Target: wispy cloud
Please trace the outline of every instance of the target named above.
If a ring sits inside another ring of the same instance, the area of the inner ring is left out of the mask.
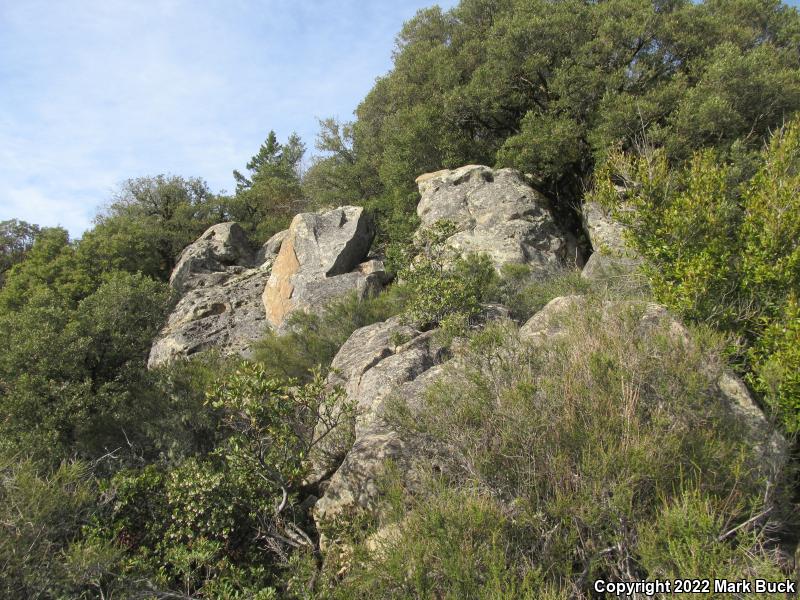
[[[311,147],[318,117],[333,115],[347,118],[377,77],[389,68],[393,40],[403,21],[428,4],[423,0],[320,0],[309,2],[282,0],[151,0],[145,3],[117,0],[29,0],[23,3],[0,3],[0,219],[15,217],[46,225],[62,224],[77,236],[87,227],[98,206],[107,202],[115,186],[125,178],[164,172],[205,177],[213,189],[232,188],[231,170],[243,165],[272,127],[283,138],[295,129]]]

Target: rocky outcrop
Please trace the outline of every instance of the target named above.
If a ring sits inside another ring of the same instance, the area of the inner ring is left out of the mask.
[[[287,316],[294,310],[319,311],[330,301],[354,291],[361,299],[379,290],[385,279],[381,261],[372,260],[365,262],[374,234],[373,226],[361,207],[346,206],[322,213],[303,213],[295,217],[282,243],[263,294],[263,303],[269,324],[276,329],[283,327]]]
[[[150,368],[212,348],[226,355],[238,354],[247,356],[252,343],[264,335],[267,325],[260,297],[269,276],[274,254],[268,250],[254,253],[244,232],[237,223],[222,223],[209,228],[199,239],[184,250],[172,274],[170,284],[182,295],[151,348],[148,364]],[[277,234],[270,249],[275,252]]]
[[[270,262],[258,268],[250,269],[229,276],[213,285],[192,289],[180,299],[154,344],[151,350],[148,363],[149,368],[154,368],[179,358],[187,357],[203,350],[214,349],[225,355],[237,355],[248,356],[252,343],[264,336],[267,329],[267,325],[260,296],[269,275]]]
[[[192,289],[217,284],[228,276],[239,273],[254,266],[254,254],[246,235],[238,223],[228,222],[211,226],[196,241],[185,248],[171,274],[170,284],[178,293],[183,294]]]
[[[602,206],[595,202],[585,202],[582,208],[582,217],[584,229],[589,237],[593,252],[587,261],[582,272],[582,277],[591,281],[603,281],[607,282],[622,281],[634,277],[641,263],[641,259],[635,251],[629,247],[625,240],[625,230],[624,226],[612,218]]]
[[[338,518],[351,516],[356,510],[374,508],[380,496],[379,480],[386,474],[387,464],[389,460],[401,475],[405,489],[412,492],[417,489],[428,472],[446,472],[450,470],[454,457],[448,455],[445,449],[421,436],[398,432],[382,424],[377,423],[366,428],[356,441],[331,479],[322,498],[315,505],[314,516],[317,523],[327,524]],[[324,551],[331,540],[321,539],[321,547]]]
[[[594,252],[600,252],[611,255],[622,256],[628,255],[630,251],[625,241],[625,230],[624,226],[612,218],[604,208],[596,202],[585,202],[582,208],[582,215],[584,228],[590,240]]]
[[[522,174],[512,169],[494,169],[478,165],[469,165],[453,170],[445,170],[423,175],[416,180],[421,197],[416,211],[421,220],[421,229],[426,228],[441,220],[454,222],[458,231],[446,240],[447,245],[458,253],[486,253],[498,270],[507,264],[526,264],[537,274],[546,274],[566,264],[582,264],[574,238],[558,226],[551,210],[548,200],[529,185]]]
[[[268,329],[281,330],[288,315],[294,310],[321,311],[331,301],[354,292],[361,298],[378,291],[386,280],[382,261],[367,256],[374,234],[371,224],[360,207],[343,207],[322,213],[305,213],[296,216],[289,229],[276,234],[257,250],[252,247],[244,231],[235,223],[222,223],[211,227],[183,251],[169,281],[181,297],[153,345],[148,362],[150,368],[209,349],[215,349],[223,354],[248,356],[253,342],[263,337]]]
[[[709,373],[714,373],[718,397],[735,421],[740,424],[748,447],[753,448],[758,455],[757,463],[766,478],[774,478],[782,469],[788,458],[788,443],[771,425],[755,402],[742,381],[729,369],[722,369],[721,374],[711,368],[713,362],[709,360]],[[658,330],[666,333],[670,338],[686,347],[688,351],[693,348],[692,337],[686,327],[663,306],[652,302],[618,301],[607,300],[602,302],[600,313],[603,320],[627,312],[638,317],[638,332],[643,336]],[[567,321],[586,307],[589,301],[588,297],[572,295],[553,299],[520,328],[520,337],[532,344],[542,345],[565,339],[568,334]]]
[[[255,260],[256,264],[260,265],[264,264],[267,260],[273,260],[277,257],[284,239],[288,236],[288,230],[284,230],[275,234],[266,242],[262,246],[257,252],[255,256]]]
[[[319,523],[325,523],[338,516],[359,509],[373,506],[378,496],[377,482],[385,471],[386,461],[390,459],[403,474],[405,484],[412,490],[423,471],[431,467],[443,469],[452,458],[440,453],[435,445],[419,437],[395,431],[383,418],[388,402],[394,398],[400,399],[412,411],[422,405],[426,388],[440,376],[447,356],[434,331],[422,333],[402,324],[398,318],[358,329],[342,347],[334,360],[329,384],[342,386],[346,392],[347,400],[355,406],[355,417],[348,425],[355,436],[352,446],[335,448],[329,447],[325,459],[330,460],[338,455],[341,464],[327,483],[324,494],[315,507],[315,517]],[[318,463],[318,473],[326,469]]]

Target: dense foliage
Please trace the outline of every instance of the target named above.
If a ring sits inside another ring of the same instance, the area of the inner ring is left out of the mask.
[[[274,131],[270,131],[266,140],[247,164],[248,175],[244,175],[235,169],[233,173],[236,184],[236,195],[228,201],[228,209],[231,219],[237,221],[259,241],[265,241],[273,234],[287,227],[292,217],[303,209],[305,203],[301,189],[300,164],[306,148],[297,134],[292,134],[284,145],[278,142]]]
[[[2,285],[5,272],[14,265],[23,260],[42,228],[23,221],[13,219],[0,222],[0,285]]]
[[[407,243],[415,205],[414,178],[422,173],[474,163],[516,167],[532,175],[539,188],[554,200],[566,219],[575,218],[569,207],[579,199],[596,166],[616,144],[631,149],[643,133],[664,149],[671,160],[685,159],[695,149],[709,146],[742,154],[758,149],[769,132],[800,107],[800,20],[795,10],[776,0],[711,0],[697,4],[688,0],[614,0],[606,2],[529,0],[464,0],[447,13],[436,7],[420,11],[400,32],[392,70],[377,83],[357,109],[353,125],[323,124],[322,147],[332,154],[310,169],[334,189],[348,190],[343,197],[359,199],[379,212],[383,242]]]
[[[779,415],[789,431],[800,431],[800,382],[798,300],[800,289],[800,122],[794,121],[775,133],[770,143],[756,158],[728,162],[711,149],[695,155],[684,169],[670,169],[662,149],[631,156],[617,154],[598,175],[594,197],[615,209],[619,218],[629,225],[632,244],[648,261],[647,272],[657,299],[689,318],[713,324],[717,328],[737,334],[747,353],[742,362],[751,369],[750,380]],[[620,194],[616,188],[621,181],[626,190]]]
[[[742,429],[720,403],[715,382],[723,365],[716,336],[700,331],[685,339],[664,323],[643,336],[640,322],[646,304],[602,304],[607,296],[588,295],[588,301],[560,316],[566,335],[547,345],[520,342],[515,325],[494,324],[473,336],[468,350],[429,391],[422,409],[411,411],[399,397],[389,419],[398,428],[447,446],[454,460],[420,492],[410,495],[401,478],[388,474],[384,507],[368,526],[358,529],[347,541],[356,545],[342,581],[328,581],[332,598],[589,598],[594,580],[619,581],[677,577],[782,578],[768,544],[762,503],[776,490],[764,484],[765,467],[741,454]],[[729,529],[752,518],[758,526],[745,531],[731,543]],[[342,563],[329,565],[333,575]]]

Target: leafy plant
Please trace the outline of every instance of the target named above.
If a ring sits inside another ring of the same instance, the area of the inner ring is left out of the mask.
[[[423,230],[415,241],[414,249],[419,253],[399,275],[400,282],[407,289],[408,299],[403,314],[405,320],[425,329],[443,322],[453,324],[467,321],[480,312],[480,305],[485,293],[497,278],[494,269],[487,256],[470,256],[465,258],[458,255],[446,244],[447,238],[455,232],[455,225],[448,221],[439,221],[432,226]]]
[[[296,378],[305,381],[311,379],[315,368],[327,369],[338,350],[356,329],[387,319],[399,313],[407,301],[409,291],[403,286],[394,285],[377,296],[359,299],[354,293],[329,304],[321,314],[298,311],[288,316],[288,332],[284,334],[269,332],[255,345],[255,359],[271,376]]]
[[[728,163],[711,150],[696,154],[686,168],[671,169],[663,150],[650,151],[638,156],[616,154],[598,175],[593,197],[608,205],[629,228],[631,244],[648,260],[647,272],[656,298],[689,319],[705,322],[738,336],[747,350],[740,359],[753,386],[761,392],[790,432],[797,431],[799,398],[795,373],[800,365],[795,348],[798,336],[796,303],[800,280],[800,175],[800,123],[796,119],[775,134],[770,143],[755,160],[747,159],[747,164]],[[626,185],[622,197],[615,187],[621,180]]]
[[[605,296],[591,296],[562,315],[563,336],[542,344],[521,342],[516,327],[508,322],[491,324],[473,336],[468,350],[441,380],[432,385],[421,408],[411,412],[399,398],[386,416],[397,429],[446,445],[454,457],[447,478],[391,503],[377,529],[394,532],[383,541],[354,535],[356,547],[351,570],[333,592],[368,597],[547,597],[591,597],[592,580],[629,580],[717,572],[739,577],[779,578],[780,562],[767,546],[770,533],[783,519],[780,486],[765,484],[766,471],[757,447],[720,398],[716,382],[723,367],[720,337],[704,329],[677,336],[667,319],[642,328],[646,303],[609,302]]]

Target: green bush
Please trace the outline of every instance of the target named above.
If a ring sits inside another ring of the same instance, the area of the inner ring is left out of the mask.
[[[327,368],[339,349],[355,330],[398,314],[406,302],[408,292],[403,286],[393,286],[377,296],[360,300],[353,294],[332,303],[320,314],[311,314],[300,311],[291,314],[288,319],[288,333],[280,335],[271,331],[255,345],[254,352],[256,361],[273,376],[295,378],[306,380],[310,378],[315,367]]]
[[[770,143],[755,160],[726,162],[712,150],[696,154],[687,168],[671,168],[663,151],[649,151],[639,156],[615,155],[597,176],[593,197],[613,209],[618,218],[629,226],[631,244],[647,259],[646,271],[657,299],[687,318],[707,323],[738,336],[748,351],[740,358],[753,386],[762,393],[789,432],[798,431],[800,398],[796,374],[800,369],[796,350],[798,335],[796,302],[800,283],[800,137],[800,121],[795,120],[774,134]],[[622,179],[627,189],[621,196],[616,187]]]
[[[429,497],[411,506],[401,505],[403,517],[399,523],[378,531],[355,549],[347,575],[343,581],[331,584],[319,596],[344,599],[358,597],[366,600],[387,598],[452,599],[531,599],[560,597],[543,582],[536,571],[528,569],[529,565],[520,549],[528,544],[507,509],[497,500],[470,490],[454,490],[433,484]]]
[[[98,509],[96,490],[92,480],[89,465],[79,462],[64,462],[52,471],[33,461],[17,456],[0,456],[0,563],[4,566],[0,572],[0,595],[5,598],[90,598],[108,590],[109,568],[116,564],[118,551],[109,544],[94,545],[90,558],[88,548],[80,543],[81,528],[88,523]]]
[[[783,315],[768,325],[750,351],[750,356],[753,367],[753,371],[749,378],[750,383],[761,393],[769,406],[773,407],[782,418],[787,430],[794,433],[800,432],[800,308],[796,299],[792,296],[787,304]]]
[[[744,530],[727,543],[720,543],[718,538],[730,530],[730,525],[724,521],[725,510],[719,506],[719,501],[696,491],[688,490],[660,508],[652,523],[642,523],[639,529],[638,551],[642,565],[652,579],[707,579],[711,573],[715,579],[726,579],[730,581],[749,580],[760,578],[772,581],[780,581],[786,578],[779,568],[779,557],[772,551],[764,547],[765,537],[751,530]],[[730,594],[710,594],[703,597],[729,598]],[[786,596],[775,594],[764,597],[782,598]]]
[[[518,322],[524,322],[546,305],[549,301],[557,297],[585,293],[591,289],[591,283],[581,277],[580,270],[566,270],[543,277],[533,277],[530,268],[525,265],[508,264],[504,266],[496,283],[484,292],[487,300],[499,303],[509,308],[511,317]]]
[[[428,328],[444,323],[467,321],[478,314],[487,292],[496,282],[497,276],[490,260],[484,255],[461,256],[446,245],[446,239],[456,231],[456,226],[452,222],[441,220],[423,230],[418,234],[410,251],[416,255],[399,274],[399,279],[406,292],[408,298],[403,314],[404,320],[421,328]]]
[[[409,413],[402,401],[395,403],[386,418],[401,430],[423,435],[450,448],[453,458],[450,489],[428,492],[412,500],[407,518],[396,512],[383,526],[395,522],[402,536],[388,544],[386,553],[355,567],[342,585],[368,597],[447,597],[456,589],[473,598],[503,597],[501,592],[482,587],[490,581],[512,581],[522,590],[543,585],[558,595],[586,597],[594,579],[639,579],[666,572],[682,575],[680,557],[702,554],[707,562],[693,565],[707,573],[735,573],[772,578],[779,570],[777,559],[765,550],[766,538],[760,533],[764,518],[754,520],[760,529],[743,528],[741,536],[722,535],[763,511],[765,497],[781,506],[782,497],[765,484],[762,461],[718,394],[716,381],[725,365],[721,355],[724,340],[708,331],[698,331],[687,341],[663,323],[647,334],[639,326],[646,304],[604,303],[605,298],[590,295],[586,304],[563,315],[564,337],[539,346],[520,342],[513,324],[492,324],[472,337],[469,350],[447,376],[432,386],[421,412]],[[665,548],[652,546],[672,509],[692,497],[701,498],[711,519],[705,530]],[[424,537],[434,540],[428,551],[417,528],[428,519],[439,527],[426,529]],[[471,502],[502,515],[484,519]],[[487,544],[473,554],[470,543]]]
[[[331,428],[352,414],[339,389],[328,390],[318,373],[308,384],[272,377],[256,363],[243,363],[209,387],[207,400],[218,424],[215,448],[207,454],[174,462],[117,472],[104,491],[111,504],[95,523],[94,536],[125,549],[124,572],[130,577],[139,580],[138,589],[155,591],[182,590],[187,595],[196,594],[216,598],[270,598],[271,588],[279,583],[278,576],[294,550],[314,551],[314,530],[308,515],[307,490],[302,486],[310,466],[309,453]]]

